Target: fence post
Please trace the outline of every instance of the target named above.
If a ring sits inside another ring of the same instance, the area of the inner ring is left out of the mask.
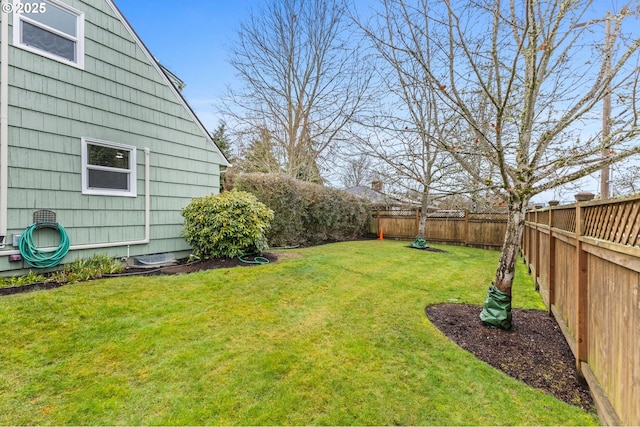
[[[416,237],[419,233],[420,225],[420,210],[418,207],[416,210],[415,220],[416,219],[415,223],[416,233]],[[426,231],[425,229],[425,233],[426,235]]]
[[[576,368],[579,375],[583,376],[581,364],[588,361],[588,344],[587,340],[588,336],[588,277],[587,254],[583,249],[581,240],[584,230],[583,208],[584,202],[591,200],[595,196],[591,193],[579,193],[574,196],[577,202],[575,207],[576,211],[575,235],[576,241],[576,268],[575,272],[576,278],[576,289],[575,302],[576,312],[575,316],[576,322],[574,334],[575,334],[576,352],[575,356],[576,360]]]
[[[556,240],[553,234],[552,227],[553,229],[553,220],[554,212],[553,207],[557,206],[560,202],[553,200],[549,202],[549,213],[548,224],[549,236],[548,257],[549,255],[548,264],[548,306],[549,312],[551,312],[551,308],[555,303],[555,258]]]
[[[529,273],[530,271],[529,267],[531,255],[531,210],[529,209],[526,216],[528,224],[525,229],[523,246],[524,248],[524,264],[527,266]]]
[[[535,233],[536,237],[534,243],[535,247],[533,251],[534,253],[533,267],[534,269],[534,283],[536,291],[540,290],[539,289],[539,282],[538,280],[540,276],[540,246],[541,232],[539,226],[539,212],[540,206],[536,204],[535,219]]]
[[[464,244],[465,246],[469,246],[469,214],[468,210],[465,209],[464,213],[465,227],[464,240]]]
[[[380,231],[380,211],[378,208],[376,211],[376,235],[379,235]]]

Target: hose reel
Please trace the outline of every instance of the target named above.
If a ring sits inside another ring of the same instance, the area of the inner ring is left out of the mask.
[[[56,221],[56,216],[55,212],[48,210],[40,210],[33,213],[33,224],[28,227],[21,235],[18,246],[21,254],[25,262],[30,266],[36,268],[50,268],[59,264],[69,251],[70,243],[68,235],[63,226]],[[60,235],[60,242],[57,248],[45,250],[38,249],[35,244],[33,238],[33,232],[43,228],[48,228],[57,230]]]

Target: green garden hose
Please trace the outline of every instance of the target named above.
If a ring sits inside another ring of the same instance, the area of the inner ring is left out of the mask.
[[[19,250],[25,262],[30,266],[36,268],[48,268],[53,267],[59,264],[69,251],[70,244],[69,237],[63,226],[57,223],[33,224],[26,229],[22,234],[19,241]],[[60,243],[56,249],[45,250],[41,250],[36,247],[33,238],[33,231],[43,227],[57,229],[60,235]]]
[[[247,264],[268,264],[271,262],[266,257],[258,256],[254,256],[252,261],[244,258],[252,255],[241,255],[243,256],[238,256],[239,261],[240,261]]]

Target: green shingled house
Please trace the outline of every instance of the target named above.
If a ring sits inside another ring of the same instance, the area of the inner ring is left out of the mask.
[[[181,236],[183,218],[179,212],[192,198],[219,192],[220,169],[229,163],[178,91],[174,77],[159,65],[111,0],[48,0],[20,4],[2,0],[0,49],[0,269],[5,274],[27,268],[16,245],[20,235],[36,221],[47,220],[63,225],[71,245],[62,263],[100,253],[121,257],[170,252],[186,256],[191,248]],[[61,237],[54,227],[44,227],[33,234],[38,248],[55,247]]]

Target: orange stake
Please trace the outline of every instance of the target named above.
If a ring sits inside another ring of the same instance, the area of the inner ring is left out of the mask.
[[[379,235],[378,240],[383,240],[383,230],[381,227]]]

